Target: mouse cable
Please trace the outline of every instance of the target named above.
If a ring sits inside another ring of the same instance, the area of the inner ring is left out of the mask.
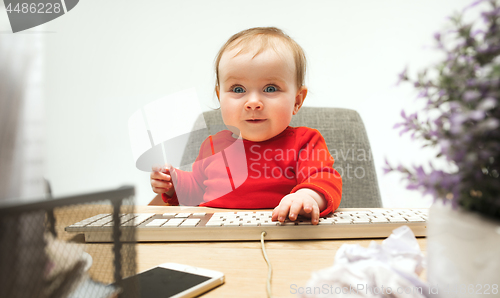
[[[261,246],[264,258],[268,266],[267,288],[267,294],[268,298],[272,298],[271,291],[271,283],[272,271],[272,267],[266,252],[264,242],[264,237],[266,234],[266,232],[264,230],[261,234]]]

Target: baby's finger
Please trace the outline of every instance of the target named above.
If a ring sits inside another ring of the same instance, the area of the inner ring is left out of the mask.
[[[272,221],[277,221],[278,219],[279,211],[279,207],[280,207],[279,205],[273,209],[272,214]]]
[[[151,179],[162,180],[167,181],[171,181],[171,176],[172,175],[159,172],[152,172],[150,176],[151,176]]]
[[[169,173],[174,170],[174,168],[171,164],[167,163],[166,163],[164,167],[162,168],[162,172],[167,173]]]
[[[159,188],[153,187],[152,189],[154,193],[158,194],[162,194],[167,192],[169,191],[163,188]]]
[[[300,212],[303,208],[303,203],[300,201],[294,201],[291,205],[288,216],[291,221],[295,221],[297,218]]]
[[[292,201],[290,200],[282,200],[279,206],[278,216],[277,217],[278,221],[283,222],[284,222],[287,217],[289,213],[290,207],[292,203]]]
[[[313,210],[311,214],[311,222],[313,225],[317,225],[319,222],[319,216],[320,212],[319,211],[319,207],[317,205],[313,205]]]
[[[173,183],[164,181],[163,180],[151,179],[151,184],[153,188],[160,188],[167,189],[167,190],[171,188]]]
[[[283,208],[284,204],[280,203],[277,207],[274,208],[272,215],[272,221],[278,221],[279,219],[280,214],[281,212],[281,208]]]
[[[311,201],[307,200],[306,199],[303,203],[303,209],[306,214],[311,214],[309,213],[313,212],[313,206],[314,206]]]

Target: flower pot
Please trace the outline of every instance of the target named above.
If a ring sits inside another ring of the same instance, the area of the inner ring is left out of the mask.
[[[500,297],[500,222],[484,217],[479,214],[458,209],[452,209],[451,204],[445,204],[437,202],[430,208],[427,235],[427,261],[428,265],[427,276],[431,293],[438,297]]]

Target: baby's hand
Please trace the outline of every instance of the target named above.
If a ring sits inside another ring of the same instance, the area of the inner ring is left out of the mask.
[[[171,166],[167,165],[164,167],[153,167],[151,175],[150,174],[151,180],[151,184],[153,191],[158,194],[166,193],[170,198],[174,193],[175,191],[172,180],[172,175],[171,171],[174,172],[174,170]]]
[[[287,217],[293,221],[297,219],[298,215],[306,216],[311,218],[311,223],[314,225],[318,224],[320,211],[317,201],[309,194],[299,190],[294,193],[286,195],[281,201],[279,205],[273,210],[272,217],[273,221],[279,220],[280,222],[284,222]]]

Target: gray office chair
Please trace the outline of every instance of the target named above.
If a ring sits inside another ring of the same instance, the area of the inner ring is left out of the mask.
[[[382,207],[382,203],[370,145],[363,122],[356,111],[347,109],[335,108],[302,107],[298,113],[292,119],[290,126],[304,126],[316,129],[322,133],[331,154],[335,160],[334,167],[341,175],[343,182],[342,197],[340,208],[360,208],[364,207],[377,208]],[[189,171],[199,152],[199,147],[205,136],[195,132],[190,136],[180,164],[187,165],[180,169]],[[203,113],[203,119],[200,115],[193,128],[193,132],[201,127],[204,119],[208,127],[223,125],[220,109]],[[162,199],[158,196],[148,205],[163,205]]]

